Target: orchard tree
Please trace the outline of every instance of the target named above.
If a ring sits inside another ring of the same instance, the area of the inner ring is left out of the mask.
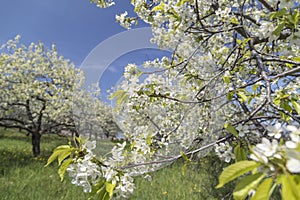
[[[74,104],[73,109],[74,115],[74,119],[77,131],[82,135],[88,137],[91,139],[92,137],[97,140],[99,136],[99,138],[104,138],[115,137],[120,130],[114,119],[113,113],[111,107],[107,105],[102,101],[101,101],[99,84],[97,83],[91,87],[87,88],[77,88],[74,94],[73,99]]]
[[[40,152],[40,139],[42,134],[59,133],[63,130],[68,130],[72,132],[76,132],[72,116],[72,99],[74,88],[75,76],[83,76],[78,69],[75,69],[73,64],[59,55],[53,44],[52,49],[48,49],[41,43],[36,44],[32,43],[27,48],[23,45],[19,45],[19,35],[15,40],[11,40],[2,46],[3,51],[0,56],[0,85],[1,89],[0,102],[0,126],[8,128],[17,128],[26,132],[32,136],[32,148],[34,156],[39,156]]]
[[[26,132],[32,136],[32,147],[34,156],[39,156],[40,152],[40,139],[43,134],[60,134],[62,131],[78,135],[80,131],[84,133],[81,127],[94,127],[87,131],[94,134],[100,134],[101,130],[105,130],[105,135],[115,135],[114,131],[109,129],[109,124],[114,125],[111,109],[102,102],[97,92],[100,94],[100,90],[85,90],[81,87],[84,80],[83,72],[63,57],[59,56],[55,46],[53,44],[52,49],[48,49],[41,43],[36,44],[32,43],[27,47],[23,45],[19,45],[19,35],[13,40],[11,40],[1,47],[3,51],[0,55],[0,85],[1,89],[0,102],[0,126],[8,128],[17,128]],[[84,115],[76,115],[79,109],[85,110]],[[83,126],[76,123],[80,121]]]
[[[136,16],[130,16],[125,12],[115,18],[128,29],[141,19],[151,26],[153,34],[152,42],[158,44],[161,48],[174,50],[172,56],[145,62],[143,71],[133,64],[129,64],[125,69],[124,80],[119,84],[118,89],[112,96],[118,99],[118,109],[124,134],[130,139],[130,148],[125,148],[127,143],[119,144],[112,150],[112,157],[98,160],[92,151],[96,143],[88,142],[77,149],[72,147],[65,148],[69,156],[60,156],[56,152],[49,159],[49,164],[58,156],[61,165],[60,176],[67,170],[73,179],[73,183],[84,187],[84,191],[107,198],[118,197],[123,198],[134,191],[133,176],[147,174],[166,163],[170,163],[180,158],[187,160],[196,155],[205,156],[207,151],[214,148],[217,155],[226,162],[235,162],[223,171],[219,179],[219,187],[249,172],[247,176],[242,176],[233,192],[233,199],[269,199],[276,187],[284,199],[300,199],[300,193],[300,107],[299,103],[300,73],[300,34],[299,25],[300,13],[299,9],[300,1],[296,0],[248,0],[240,1],[210,0],[206,1],[194,0],[131,0]],[[93,0],[99,7],[108,7],[115,3],[111,0]]]

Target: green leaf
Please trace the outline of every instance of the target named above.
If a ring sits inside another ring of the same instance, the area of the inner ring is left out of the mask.
[[[59,156],[57,155],[60,155],[60,152],[56,151],[54,151],[49,158],[48,157],[47,164],[46,163],[45,167],[49,165],[55,160],[57,160],[55,159]]]
[[[273,181],[273,179],[271,178],[266,178],[258,187],[256,191],[254,196],[252,196],[251,200],[269,200],[269,197],[272,195],[270,194]]]
[[[151,145],[152,143],[152,136],[150,135],[148,135],[146,139],[146,143],[147,145]]]
[[[248,172],[254,169],[260,165],[260,164],[254,161],[250,161],[246,160],[248,161],[241,161],[233,164],[224,169],[219,178],[219,184],[215,187],[218,188],[219,188],[223,186],[227,183]]]
[[[184,175],[187,167],[187,163],[184,163],[184,164],[181,169],[181,174]]]
[[[287,101],[281,101],[280,107],[287,111],[291,113],[292,112],[292,108]]]
[[[300,175],[299,174],[297,175],[293,175],[293,178],[295,182],[298,186],[299,188],[300,186]]]
[[[70,145],[62,145],[58,146],[55,150],[59,150],[72,148],[70,146]]]
[[[132,151],[135,146],[136,144],[136,141],[133,141],[130,146],[130,148]]]
[[[244,160],[246,160],[246,153],[244,149],[240,147],[240,144],[238,144],[234,149],[235,158],[236,162]]]
[[[82,137],[75,137],[76,142],[81,145],[83,142],[81,138]]]
[[[103,189],[103,190],[100,191],[99,195],[99,199],[102,200],[110,200],[111,199],[108,192],[107,191]]]
[[[279,113],[281,117],[284,121],[288,121],[292,118],[291,117],[282,112],[279,112]]]
[[[107,192],[107,184],[110,192],[111,189],[113,184],[110,183],[107,183],[104,179],[101,180],[92,186],[92,190],[90,194],[90,198],[88,199],[93,199],[106,200],[110,200],[111,198],[109,192]],[[113,187],[112,192],[114,188],[115,187]],[[112,185],[110,186],[109,184],[110,184]]]
[[[71,148],[69,145],[60,145],[62,146],[58,146],[53,152],[52,155],[48,158],[47,163],[45,166],[48,166],[50,164],[59,156],[65,151]]]
[[[108,192],[106,190],[104,186],[103,188],[102,188],[99,190],[98,191],[96,194],[97,194],[97,198],[95,199],[104,200],[110,200],[111,199]],[[93,198],[88,198],[91,199]]]
[[[247,101],[247,97],[244,93],[240,92],[237,92],[237,95],[244,101],[242,102],[246,102]]]
[[[294,28],[295,21],[294,20],[293,16],[290,14],[285,16],[288,16],[286,17],[288,24],[290,28]]]
[[[261,173],[256,173],[258,174],[253,174],[245,177],[241,180],[239,182],[235,188],[233,194],[234,199],[237,200],[244,200],[247,196],[249,192],[251,189],[255,189],[260,182],[265,176],[265,174]]]
[[[299,200],[300,198],[300,192],[299,188],[291,175],[285,174],[284,173],[281,177],[282,189],[282,199],[285,200]]]
[[[109,195],[110,199],[112,197],[114,189],[116,185],[116,183],[113,184],[111,183],[106,182],[105,185],[106,190]]]
[[[181,151],[180,153],[182,158],[185,160],[183,161],[189,161],[189,159],[185,153],[186,152]]]
[[[58,155],[58,165],[61,165],[62,161],[71,155],[71,154],[74,149],[72,148],[68,149],[65,149],[65,150],[61,152],[62,153]]]
[[[229,101],[231,101],[233,98],[233,92],[231,91],[227,93],[227,96],[226,96]]]
[[[278,97],[274,99],[274,104],[278,106],[279,106],[281,102],[281,98],[278,98]]]
[[[235,25],[238,25],[239,24],[238,20],[234,15],[232,18],[231,16],[230,22]]]
[[[230,77],[229,76],[225,76],[225,74],[222,78],[224,82],[228,85],[230,82]]]
[[[294,29],[297,29],[298,24],[299,20],[299,14],[300,14],[298,10],[295,10],[293,15],[292,18],[293,16],[294,25]]]
[[[189,0],[181,0],[175,5],[177,6],[181,6],[185,3],[188,2],[192,2]]]
[[[104,190],[106,181],[103,179],[101,180],[96,183],[92,185],[92,190],[89,195],[91,197],[95,196],[101,192],[101,190]]]
[[[291,60],[298,62],[300,62],[300,57],[295,57]]]
[[[162,1],[161,0],[160,4],[159,4],[152,9],[152,11],[159,11],[163,12],[164,10],[165,3]]]
[[[284,8],[282,9],[277,12],[272,12],[270,16],[271,19],[276,18],[277,18],[281,17],[285,15],[287,10],[288,9]]]
[[[272,33],[277,36],[279,37],[281,32],[285,25],[285,22],[281,22],[281,24],[280,22]]]
[[[234,126],[230,125],[232,124],[226,123],[224,124],[224,128],[232,134],[237,138],[238,138],[238,133]]]
[[[68,167],[73,161],[72,157],[71,159],[70,157],[69,159],[65,160],[60,166],[58,170],[58,173],[61,179],[62,182],[64,179],[64,175],[66,171],[66,170]]]
[[[298,114],[299,116],[300,114],[300,105],[296,102],[298,101],[294,101],[293,99],[292,104],[294,108]]]
[[[114,92],[109,98],[111,100],[115,98],[116,100],[116,102],[117,106],[118,106],[124,103],[128,98],[127,92],[124,90],[118,90]]]
[[[252,89],[255,93],[257,89],[260,85],[261,84],[255,84],[252,86]]]

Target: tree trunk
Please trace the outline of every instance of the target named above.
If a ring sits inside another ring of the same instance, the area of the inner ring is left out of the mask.
[[[41,134],[37,133],[32,133],[32,148],[34,156],[37,157],[40,155],[40,142]]]

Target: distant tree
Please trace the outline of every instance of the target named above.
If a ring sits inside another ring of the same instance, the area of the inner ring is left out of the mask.
[[[90,88],[79,88],[73,98],[74,104],[74,118],[77,130],[80,134],[88,137],[91,139],[96,139],[106,137],[115,137],[120,130],[117,124],[114,119],[113,112],[111,106],[107,105],[101,101],[99,85],[94,85]]]
[[[97,136],[104,133],[107,137],[116,135],[114,127],[115,125],[110,107],[104,104],[99,97],[100,91],[98,86],[92,90],[85,90],[81,87],[84,79],[83,72],[63,57],[59,55],[54,44],[50,50],[41,43],[36,44],[32,43],[27,47],[23,45],[19,45],[19,36],[14,39],[9,41],[1,47],[3,51],[0,55],[0,126],[8,128],[17,128],[26,132],[32,136],[32,148],[34,156],[40,156],[40,139],[43,134],[58,134],[62,132],[74,134],[85,133],[89,133]]]
[[[63,130],[68,130],[72,132],[76,132],[72,115],[72,99],[75,81],[75,76],[82,76],[80,70],[74,68],[74,65],[59,55],[53,44],[52,49],[48,49],[41,43],[36,44],[32,43],[27,48],[23,45],[19,45],[19,37],[15,37],[17,39],[8,41],[3,47],[3,51],[0,55],[0,86],[1,90],[0,101],[0,126],[8,128],[17,128],[28,132],[32,138],[32,148],[34,156],[39,156],[40,152],[40,139],[43,134],[50,133],[58,133]]]

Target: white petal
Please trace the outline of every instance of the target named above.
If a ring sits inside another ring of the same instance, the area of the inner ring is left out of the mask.
[[[300,161],[296,159],[292,159],[294,158],[290,159],[287,161],[287,162],[286,166],[288,170],[292,173],[300,173]]]
[[[294,126],[290,125],[289,124],[286,128],[287,130],[293,132],[297,132],[298,129]]]
[[[281,133],[276,133],[274,137],[277,139],[280,139],[281,137]]]
[[[259,161],[259,159],[257,158],[258,157],[253,154],[251,154],[250,157],[252,160],[260,162]]]
[[[297,143],[296,143],[292,141],[287,141],[285,144],[286,147],[289,148],[293,149],[297,147]]]

